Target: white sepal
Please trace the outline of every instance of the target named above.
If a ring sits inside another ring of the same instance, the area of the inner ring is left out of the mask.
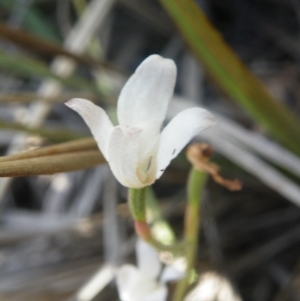
[[[187,144],[190,140],[203,130],[215,124],[215,120],[212,114],[206,110],[199,108],[190,108],[181,112],[172,119],[169,123],[163,130],[161,134],[159,144],[157,158],[157,163],[158,167],[156,175],[156,178],[159,178],[170,163],[180,152]]]
[[[123,88],[119,97],[117,111],[119,123],[121,125],[131,126],[143,128],[149,123],[157,123],[159,128],[165,118],[168,105],[173,93],[176,77],[176,67],[173,61],[169,59],[165,59],[158,55],[151,55],[141,63],[134,73],[129,79]]]
[[[108,160],[112,171],[115,176],[121,184],[128,187],[137,188],[141,188],[145,185],[139,180],[137,170],[139,162],[139,137],[142,130],[138,128],[133,128],[120,126],[116,126],[112,132],[109,143],[108,152]]]
[[[96,105],[90,101],[85,99],[74,98],[65,103],[69,107],[78,113],[84,120],[88,126],[97,143],[99,148],[106,159],[107,159],[107,152],[109,139],[114,127],[107,114],[102,108]]]

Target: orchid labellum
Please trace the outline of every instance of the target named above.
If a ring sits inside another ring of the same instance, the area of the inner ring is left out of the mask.
[[[65,104],[80,114],[89,127],[103,155],[108,162],[113,173],[120,183],[131,188],[140,188],[151,185],[159,178],[170,163],[194,136],[215,123],[212,114],[205,110],[197,107],[184,110],[174,117],[166,127],[161,131],[162,125],[165,118],[169,102],[173,94],[176,77],[176,66],[172,60],[163,58],[158,55],[152,55],[144,60],[127,82],[120,93],[117,110],[119,125],[114,126],[103,109],[84,99],[72,99]]]
[[[166,301],[168,293],[167,282],[181,279],[185,274],[171,266],[167,266],[162,270],[162,265],[158,258],[157,252],[149,245],[142,240],[138,240],[136,245],[137,267],[129,264],[124,265],[119,268],[116,274],[116,281],[120,299],[122,301]]]

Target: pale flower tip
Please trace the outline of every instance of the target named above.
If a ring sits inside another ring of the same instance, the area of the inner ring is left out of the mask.
[[[153,54],[148,57],[142,62],[140,66],[146,66],[149,68],[161,68],[163,67],[166,72],[167,70],[170,74],[170,77],[172,74],[175,78],[176,77],[177,69],[175,62],[172,59],[164,58],[161,56],[157,54]]]
[[[161,56],[157,54],[153,54],[149,56],[144,60],[144,62],[148,62],[153,61],[151,62],[157,61],[157,62],[166,60],[168,59],[166,59]]]
[[[208,111],[204,109],[200,108],[198,108],[199,112],[201,116],[200,118],[205,120],[206,126],[206,128],[213,126],[217,124],[217,121],[214,115]]]
[[[85,99],[75,98],[74,98],[70,100],[66,102],[65,101],[65,105],[74,110],[76,110],[77,107],[81,105],[79,104],[83,102],[83,101],[87,101]]]
[[[78,111],[76,110],[77,104],[77,103],[76,99],[72,99],[64,103],[65,105],[75,111]]]
[[[211,127],[212,126],[213,126],[217,124],[217,121],[213,114],[212,114],[208,112],[208,117],[207,117]]]
[[[69,100],[63,104],[67,105],[65,106],[71,107],[75,104],[73,103],[76,102],[76,99],[73,99]]]

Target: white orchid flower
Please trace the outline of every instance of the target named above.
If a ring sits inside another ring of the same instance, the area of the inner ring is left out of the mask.
[[[170,122],[161,132],[161,128],[166,115],[169,102],[173,94],[176,77],[176,66],[172,60],[163,58],[158,55],[152,55],[145,59],[123,87],[118,100],[117,113],[119,125],[114,127],[106,113],[103,109],[84,99],[72,99],[65,104],[80,114],[89,127],[103,155],[108,162],[113,173],[120,183],[131,188],[142,188],[153,183],[159,178],[170,163],[194,136],[215,123],[214,118],[208,111],[200,108],[190,108],[183,111],[173,118]]]
[[[138,240],[136,246],[137,263],[138,267],[128,264],[124,265],[117,270],[116,277],[116,281],[120,299],[122,301],[163,301],[167,300],[168,290],[166,282],[182,279],[181,278],[185,275],[171,266],[165,267],[161,272],[162,266],[155,251],[152,247],[142,240]]]

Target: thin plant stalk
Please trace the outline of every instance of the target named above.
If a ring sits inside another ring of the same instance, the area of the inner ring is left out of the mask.
[[[155,248],[160,251],[169,251],[175,253],[182,252],[185,248],[185,242],[179,242],[172,245],[165,245],[156,240],[154,236],[152,235],[150,227],[147,222],[146,217],[146,206],[147,194],[148,186],[140,189],[130,188],[128,196],[129,206],[134,222],[135,231],[137,235]]]
[[[188,288],[190,281],[195,262],[197,252],[200,223],[200,206],[202,190],[207,178],[207,174],[205,172],[197,170],[193,168],[190,173],[188,183],[188,202],[185,213],[185,221],[184,238],[187,247],[186,252],[186,275],[177,285],[174,295],[173,301],[182,301]]]

